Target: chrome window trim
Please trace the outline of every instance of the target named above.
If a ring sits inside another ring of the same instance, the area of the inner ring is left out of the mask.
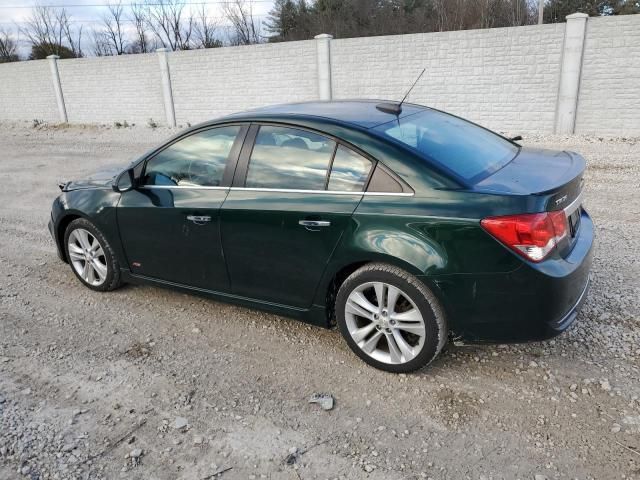
[[[413,196],[413,193],[403,192],[373,192],[351,191],[341,191],[319,190],[291,189],[267,188],[243,187],[231,187],[231,191],[246,191],[267,192],[290,193],[321,194],[349,195],[372,196]]]
[[[577,197],[573,200],[571,204],[564,208],[565,216],[569,217],[581,206],[583,198],[583,191],[581,191]]]
[[[138,187],[145,189],[182,189],[205,190],[218,190],[266,192],[289,193],[343,195],[376,196],[398,196],[407,197],[414,196],[414,192],[366,192],[317,190],[291,189],[258,188],[244,187],[231,187],[209,186],[187,186],[155,185],[145,185]]]
[[[363,192],[364,197],[365,196],[391,196],[408,197],[412,197],[415,195],[414,192]]]
[[[245,187],[232,187],[231,190],[234,191],[246,191],[265,192],[288,193],[297,193],[320,194],[326,194],[349,195],[361,195],[364,193],[361,191],[357,192],[347,191],[339,191],[317,190],[295,189],[271,188]]]
[[[186,189],[209,190],[229,190],[231,187],[215,186],[200,186],[170,185],[143,185],[138,188],[147,189]]]

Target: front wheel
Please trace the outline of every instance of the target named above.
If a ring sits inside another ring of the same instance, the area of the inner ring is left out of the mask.
[[[421,282],[415,277],[399,268],[390,265],[376,263],[365,265],[348,277],[340,287],[336,300],[336,316],[339,329],[351,349],[367,363],[379,369],[396,373],[403,373],[416,370],[428,364],[438,355],[445,344],[448,332],[444,312],[434,294]]]
[[[97,291],[107,291],[115,289],[121,284],[119,266],[114,251],[104,236],[93,223],[83,218],[78,218],[70,223],[65,232],[65,244],[68,261],[74,273],[85,286]]]

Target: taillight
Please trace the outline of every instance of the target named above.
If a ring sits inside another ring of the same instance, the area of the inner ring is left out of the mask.
[[[538,262],[544,259],[568,233],[567,219],[564,211],[553,211],[541,213],[488,217],[482,220],[481,225],[490,234],[517,253],[534,262]]]

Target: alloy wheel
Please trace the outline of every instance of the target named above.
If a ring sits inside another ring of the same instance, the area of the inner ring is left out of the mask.
[[[107,260],[102,246],[96,237],[87,230],[80,228],[76,228],[69,234],[67,247],[70,261],[76,273],[88,284],[94,286],[99,286],[103,284],[106,279],[108,272]]]
[[[349,294],[345,307],[345,318],[348,331],[354,341],[363,352],[377,361],[390,364],[402,364],[410,361],[418,355],[424,346],[426,333],[425,323],[422,314],[413,301],[405,292],[393,285],[383,282],[368,282],[358,286]]]

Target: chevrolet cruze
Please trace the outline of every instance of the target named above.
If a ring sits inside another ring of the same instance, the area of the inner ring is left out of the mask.
[[[182,132],[123,168],[60,184],[62,194],[54,201],[49,227],[61,257],[85,286],[96,291],[109,291],[125,283],[146,283],[203,295],[296,318],[321,327],[337,326],[351,349],[369,365],[392,372],[408,372],[431,363],[449,339],[465,342],[516,342],[544,340],[563,332],[574,320],[587,292],[595,228],[581,203],[585,160],[574,152],[524,148],[514,141],[453,115],[418,105],[367,101],[301,103],[263,108],[204,123]]]

